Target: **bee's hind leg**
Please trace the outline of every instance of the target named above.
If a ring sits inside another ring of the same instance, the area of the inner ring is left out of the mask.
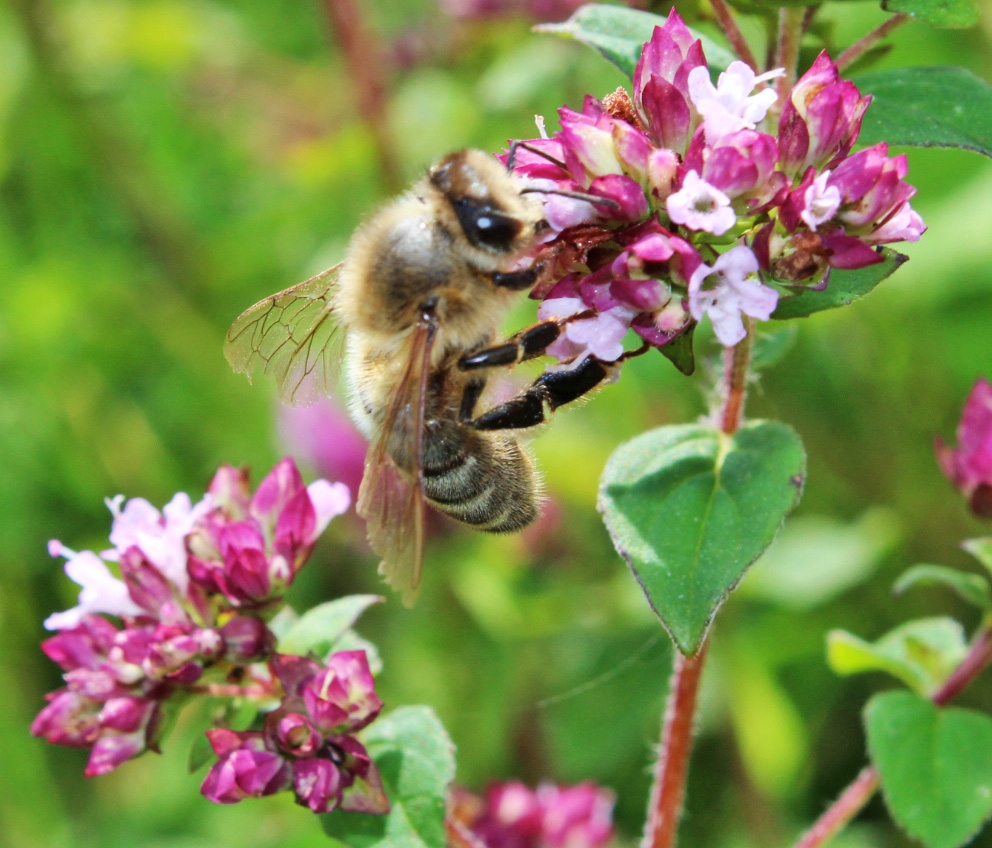
[[[544,372],[529,387],[513,398],[487,411],[466,423],[475,429],[484,430],[519,429],[535,426],[545,421],[549,414],[559,407],[584,395],[616,373],[620,362],[604,362],[590,355],[572,370]]]

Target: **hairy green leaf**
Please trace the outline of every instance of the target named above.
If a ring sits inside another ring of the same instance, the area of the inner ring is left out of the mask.
[[[724,599],[777,533],[786,515],[799,502],[805,474],[805,454],[800,440],[793,430],[778,422],[750,422],[731,437],[710,426],[700,424],[665,427],[641,435],[617,449],[608,462],[601,481],[599,506],[616,549],[625,558],[655,611],[683,653],[692,654],[698,649],[708,626]]]
[[[870,754],[879,771],[885,801],[894,819],[912,836],[920,840],[929,848],[957,848],[971,840],[992,813],[992,719],[977,712],[956,708],[939,708],[928,701],[904,691],[882,693],[871,700],[865,709],[865,723]]]
[[[883,0],[882,7],[888,11],[911,15],[931,26],[945,28],[968,28],[976,25],[979,21],[978,7],[972,0]]]
[[[820,311],[846,306],[869,293],[883,280],[896,271],[909,257],[884,247],[883,254],[885,258],[883,262],[855,270],[844,270],[832,269],[827,287],[821,291],[809,289],[803,290],[797,294],[780,297],[778,306],[771,317],[777,320],[782,320],[806,317]]]
[[[291,625],[285,634],[278,641],[278,652],[301,655],[313,654],[322,655],[353,626],[363,612],[371,606],[382,601],[383,597],[372,595],[352,595],[324,603],[310,609]]]
[[[968,651],[964,631],[958,622],[945,616],[911,621],[897,627],[872,644],[844,630],[831,631],[827,637],[827,660],[836,673],[844,675],[876,671],[886,672],[899,679],[916,692],[927,696],[937,691]]]
[[[924,68],[901,68],[856,75],[853,80],[862,92],[872,94],[873,99],[865,115],[858,141],[859,145],[872,145],[883,141],[893,144],[923,147],[950,147],[967,149],[992,157],[992,86],[966,69],[955,67],[928,67]]]
[[[446,844],[444,824],[446,793],[455,773],[454,746],[443,726],[430,708],[422,706],[400,708],[370,725],[363,735],[362,740],[379,769],[392,811],[384,816],[337,811],[321,816],[322,826],[327,834],[353,848],[440,848]]]
[[[899,595],[912,586],[921,585],[927,586],[940,585],[949,588],[965,600],[984,610],[992,609],[992,593],[988,580],[978,575],[935,564],[917,564],[903,573],[894,585],[894,591]]]
[[[665,24],[665,18],[655,14],[625,7],[593,3],[582,6],[566,21],[556,24],[542,24],[533,28],[539,32],[550,33],[574,39],[594,48],[627,75],[632,77],[644,44],[651,39],[654,28]],[[714,69],[724,69],[736,58],[731,52],[700,33],[693,31],[693,35],[701,40],[709,66]]]

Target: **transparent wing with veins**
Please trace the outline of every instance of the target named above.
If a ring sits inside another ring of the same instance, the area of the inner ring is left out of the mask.
[[[405,362],[402,375],[390,398],[385,416],[369,449],[356,510],[367,522],[368,539],[374,551],[382,557],[379,570],[389,584],[401,594],[404,605],[412,606],[420,582],[424,550],[424,521],[425,505],[421,483],[426,396],[430,371],[430,355],[436,328],[433,317],[425,316],[417,324],[411,334],[404,352]],[[404,467],[399,464],[394,457],[400,457]]]
[[[281,400],[291,404],[308,405],[334,392],[341,358],[341,344],[343,337],[334,318],[334,292],[341,265],[339,264],[297,285],[261,300],[238,317],[228,332],[225,345],[225,355],[234,370],[251,378],[252,372],[259,370],[274,377]]]

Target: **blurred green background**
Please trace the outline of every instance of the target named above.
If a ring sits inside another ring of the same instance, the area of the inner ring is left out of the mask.
[[[440,154],[466,144],[496,151],[508,137],[534,136],[533,115],[580,103],[585,92],[602,96],[624,81],[605,60],[577,45],[530,33],[526,14],[480,20],[452,17],[427,0],[364,3],[371,42],[345,41],[367,56],[365,81],[353,77],[330,0],[17,0],[0,7],[0,805],[0,846],[74,848],[326,845],[316,819],[284,796],[225,808],[206,802],[185,767],[194,722],[182,720],[161,756],[149,755],[102,779],[82,779],[85,754],[30,738],[26,727],[60,677],[38,648],[45,615],[73,604],[74,588],[45,550],[48,538],[100,550],[110,526],[103,498],[120,492],[162,504],[178,489],[199,496],[219,463],[251,464],[257,480],[288,447],[278,441],[273,385],[233,375],[221,354],[223,332],[242,308],[339,260],[355,223]],[[800,431],[810,453],[806,497],[776,548],[752,572],[719,617],[708,667],[682,845],[745,848],[788,845],[865,763],[859,710],[884,678],[837,679],[824,664],[824,634],[836,626],[873,638],[914,615],[974,615],[937,590],[891,597],[891,581],[909,563],[932,561],[973,568],[956,543],[982,531],[937,469],[931,448],[935,432],[949,437],[975,377],[992,372],[992,163],[962,151],[910,151],[916,206],[931,227],[908,264],[863,303],[800,322],[794,344],[752,392],[749,414],[782,419]],[[565,411],[533,442],[558,516],[542,532],[496,540],[446,525],[431,542],[420,603],[408,611],[393,599],[368,613],[359,629],[379,645],[386,663],[379,687],[388,707],[423,702],[435,707],[459,746],[459,781],[477,790],[495,778],[595,780],[616,790],[618,828],[632,845],[641,825],[670,662],[667,642],[593,510],[598,474],[615,445],[650,426],[691,420],[705,412],[712,361],[684,379],[659,355],[630,362],[621,381],[578,409]],[[340,519],[330,530],[292,592],[299,609],[344,593],[382,591],[358,523]],[[899,30],[880,66],[960,64],[992,77],[992,18],[985,9],[984,29],[940,32],[912,23]],[[824,6],[819,34],[844,47],[885,18],[873,3]],[[905,845],[876,801],[837,845],[850,848]],[[960,701],[992,710],[992,677],[985,677]],[[512,325],[533,320],[534,303],[523,302]],[[716,348],[705,334],[699,352],[711,358]]]

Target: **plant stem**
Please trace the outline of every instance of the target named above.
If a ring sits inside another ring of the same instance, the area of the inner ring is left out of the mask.
[[[486,848],[485,844],[466,825],[449,815],[445,819],[445,830],[449,848]]]
[[[673,848],[676,842],[677,828],[683,804],[685,783],[692,744],[693,725],[699,684],[707,648],[705,641],[694,656],[687,657],[677,650],[662,730],[662,741],[654,777],[649,804],[648,818],[641,848]]]
[[[878,27],[864,36],[840,54],[835,61],[839,70],[843,70],[848,67],[879,42],[892,31],[910,19],[910,15],[902,14],[896,14]]]
[[[738,344],[731,348],[726,348],[724,354],[725,359],[724,370],[724,393],[721,407],[718,414],[719,426],[724,433],[731,435],[740,427],[746,394],[753,339],[754,319],[744,316],[746,335]]]
[[[746,63],[757,73],[760,68],[737,23],[728,5],[725,0],[711,0],[711,5],[719,23],[732,47],[740,59]]]
[[[274,692],[261,688],[242,687],[235,684],[207,684],[200,686],[192,686],[187,689],[195,693],[218,697],[227,697],[231,698],[242,697],[261,699],[274,697]]]
[[[403,185],[399,163],[389,130],[387,112],[387,63],[381,46],[369,26],[361,7],[361,0],[322,0],[326,15],[340,47],[350,76],[355,84],[358,111],[372,139],[376,152],[383,186],[390,194],[398,191]]]
[[[868,765],[793,847],[795,848],[820,848],[836,835],[869,801],[879,786],[879,774],[875,765]],[[934,704],[942,706],[948,703],[969,685],[992,660],[992,624],[986,623],[974,638],[966,656],[931,699]]]
[[[777,48],[774,66],[784,68],[787,73],[776,80],[776,91],[778,95],[778,103],[782,103],[796,80],[800,44],[805,16],[805,9],[801,7],[785,7],[780,9]]]

